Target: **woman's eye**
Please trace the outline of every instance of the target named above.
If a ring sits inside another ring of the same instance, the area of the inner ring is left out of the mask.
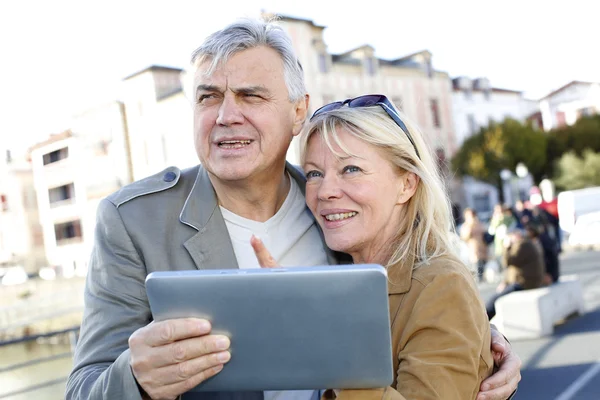
[[[316,178],[322,176],[321,173],[315,170],[311,170],[306,173],[306,178],[309,179]]]
[[[353,165],[349,165],[349,166],[344,167],[343,171],[344,173],[349,172],[358,172],[362,170],[358,167]]]

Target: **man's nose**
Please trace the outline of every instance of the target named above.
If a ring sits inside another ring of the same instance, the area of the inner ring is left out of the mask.
[[[226,94],[220,106],[216,122],[219,125],[228,126],[239,123],[242,123],[244,119],[240,106],[237,102],[235,96]]]
[[[341,197],[343,192],[341,188],[338,175],[334,173],[329,173],[324,176],[319,187],[317,195],[320,200],[328,200],[337,199]]]

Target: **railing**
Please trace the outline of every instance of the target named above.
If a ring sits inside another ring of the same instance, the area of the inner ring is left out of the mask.
[[[70,351],[34,359],[23,362],[14,363],[0,368],[0,374],[13,372],[17,370],[26,368],[53,361],[66,358],[72,358],[78,336],[79,326],[74,326],[63,330],[28,336],[0,342],[0,347],[19,343],[33,341],[42,338],[54,337],[60,335],[67,335],[69,340],[70,347]],[[67,376],[64,376],[39,383],[7,392],[0,393],[0,399],[8,399],[14,396],[20,395],[63,383],[67,380]]]
[[[32,335],[42,335],[48,332],[59,331],[68,326],[75,326],[83,310],[83,292],[78,289],[64,290],[43,296],[31,296],[12,305],[0,308],[0,341]]]

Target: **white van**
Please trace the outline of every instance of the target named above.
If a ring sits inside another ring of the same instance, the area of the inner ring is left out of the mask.
[[[582,189],[562,192],[558,194],[558,205],[559,221],[561,229],[567,233],[571,233],[575,225],[577,218],[585,214],[600,211],[600,187],[593,187]]]

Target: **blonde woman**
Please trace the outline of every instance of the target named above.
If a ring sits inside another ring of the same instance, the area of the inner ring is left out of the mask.
[[[314,113],[301,139],[302,163],[307,178],[306,191],[307,204],[323,231],[328,248],[352,255],[354,263],[377,263],[387,267],[395,377],[391,387],[374,390],[338,390],[327,394],[341,398],[439,399],[452,400],[475,399],[483,380],[492,373],[493,361],[490,345],[490,325],[473,276],[453,252],[450,204],[433,157],[419,132],[408,128],[390,102],[383,95],[369,95],[326,105]],[[251,241],[262,266],[272,266],[276,264],[256,237]]]

